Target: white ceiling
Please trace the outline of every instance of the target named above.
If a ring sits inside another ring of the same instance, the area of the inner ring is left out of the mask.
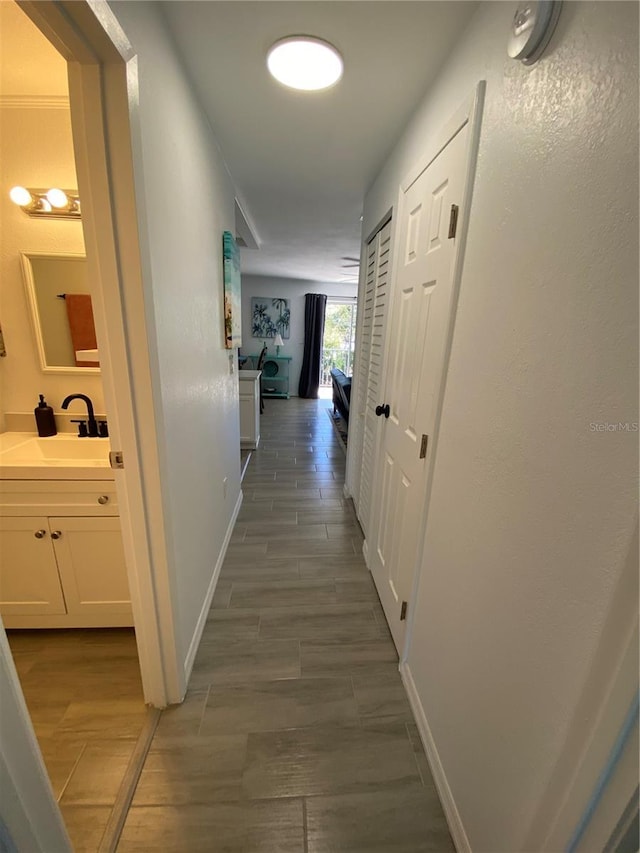
[[[246,273],[321,281],[339,281],[354,270],[344,270],[342,256],[359,256],[360,219],[364,194],[477,5],[473,2],[430,2],[426,0],[358,0],[354,2],[302,0],[244,2],[172,0],[160,4],[213,129],[261,243],[260,250],[242,250],[242,270]],[[309,34],[328,40],[342,52],[345,65],[344,77],[333,89],[316,93],[300,93],[284,88],[270,77],[265,66],[266,51],[277,39],[292,34]]]
[[[24,99],[37,103],[39,99],[68,99],[67,66],[66,61],[15,3],[7,0],[0,0],[0,94],[3,99]]]
[[[171,0],[157,4],[164,13],[239,191],[239,197],[261,243],[259,250],[242,249],[243,273],[328,282],[355,281],[357,270],[343,267],[345,256],[358,257],[360,241],[360,219],[364,194],[477,5],[463,0],[387,0],[283,0]],[[14,3],[0,0],[0,92],[3,97],[61,97],[67,94],[66,62]],[[265,60],[268,47],[282,36],[301,33],[318,36],[334,44],[344,54],[345,76],[333,89],[317,93],[299,93],[282,87],[267,74]]]

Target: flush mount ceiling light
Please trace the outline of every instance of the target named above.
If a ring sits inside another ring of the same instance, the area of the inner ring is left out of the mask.
[[[267,56],[267,67],[274,78],[287,87],[305,91],[318,91],[332,86],[341,78],[343,71],[343,61],[341,56],[333,46],[323,40],[308,36],[291,36],[280,40],[271,47]]]

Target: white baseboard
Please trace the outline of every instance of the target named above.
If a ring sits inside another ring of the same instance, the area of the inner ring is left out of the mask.
[[[243,499],[243,493],[241,489],[232,515],[209,585],[207,592],[184,663],[185,681],[188,684],[195,659],[210,608],[212,600],[234,527]]]
[[[401,675],[417,725],[431,771],[440,799],[454,844],[458,853],[471,853],[471,847],[445,773],[429,726],[409,667],[407,663],[401,663],[400,668]]]

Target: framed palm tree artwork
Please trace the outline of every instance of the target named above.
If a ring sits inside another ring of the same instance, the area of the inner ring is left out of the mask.
[[[252,319],[252,336],[258,338],[273,338],[279,333],[285,341],[290,338],[290,313],[289,300],[284,298],[252,297],[251,303]]]
[[[225,231],[223,235],[224,293],[224,318],[225,348],[232,349],[241,346],[241,290],[240,257],[238,248],[231,232]]]

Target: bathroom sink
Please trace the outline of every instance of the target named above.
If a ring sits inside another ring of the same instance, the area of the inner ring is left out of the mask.
[[[78,473],[83,469],[109,468],[109,459],[110,443],[108,438],[82,438],[69,434],[59,434],[45,439],[26,433],[5,433],[0,436],[0,475],[4,477],[25,476],[17,473],[17,468],[31,470],[31,476],[38,477],[44,469],[53,469],[60,472],[63,468],[72,469]]]

